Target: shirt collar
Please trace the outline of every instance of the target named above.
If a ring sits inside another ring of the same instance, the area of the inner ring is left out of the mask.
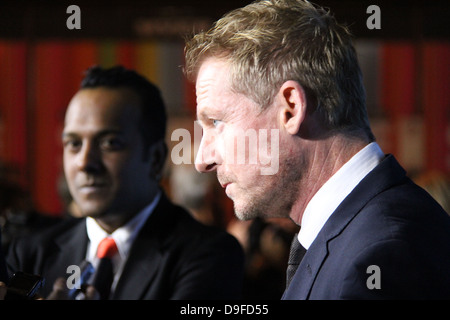
[[[371,171],[380,163],[384,156],[384,154],[376,142],[372,142],[361,150],[346,163],[321,187],[309,202],[304,212],[301,222],[301,227],[298,235],[298,239],[302,246],[308,249],[328,219],[340,204],[351,192],[367,174]]]
[[[86,217],[86,226],[90,244],[88,248],[86,257],[88,261],[94,261],[96,257],[96,249],[103,238],[110,236],[115,240],[121,259],[125,260],[128,257],[129,251],[134,240],[145,222],[149,217],[155,208],[161,196],[161,191],[159,191],[151,203],[143,209],[135,216],[123,226],[115,230],[112,234],[108,234],[104,229],[100,227],[94,218],[90,217]]]

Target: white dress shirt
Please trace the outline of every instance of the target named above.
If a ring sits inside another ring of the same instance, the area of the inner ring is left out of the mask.
[[[297,238],[304,248],[308,249],[328,219],[340,204],[360,182],[363,178],[379,164],[385,156],[377,143],[372,142],[361,150],[346,163],[320,188],[307,205],[301,221],[301,227]]]
[[[99,260],[96,255],[97,248],[101,240],[109,236],[114,239],[118,248],[118,253],[112,258],[114,273],[114,279],[111,289],[111,293],[113,292],[122,272],[124,266],[127,259],[134,240],[144,224],[151,214],[158,203],[161,196],[161,192],[158,192],[153,201],[123,226],[117,229],[111,234],[108,233],[98,225],[94,218],[88,217],[86,221],[87,232],[89,240],[87,251],[86,260],[90,262],[96,268],[99,262]]]

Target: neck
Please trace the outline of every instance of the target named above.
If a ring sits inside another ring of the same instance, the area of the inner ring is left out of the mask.
[[[299,182],[297,200],[294,204],[289,215],[292,220],[298,225],[300,225],[303,214],[308,204],[313,197],[322,186],[327,181],[347,162],[369,143],[365,140],[347,136],[342,134],[338,134],[322,140],[308,141],[304,142],[300,147],[302,151],[309,155],[307,158],[307,163],[304,174]]]
[[[110,234],[114,232],[117,229],[123,226],[140,212],[154,200],[158,192],[152,192],[149,196],[142,199],[138,203],[134,203],[134,205],[127,208],[129,210],[114,211],[116,212],[110,211],[97,217],[93,217],[96,221],[104,230]]]
[[[108,216],[100,218],[95,218],[95,219],[99,226],[103,229],[109,234],[111,234],[116,230],[127,223],[131,218],[137,214],[137,212],[133,213],[135,214],[126,214],[128,215],[120,214],[116,215],[114,214],[109,214]]]

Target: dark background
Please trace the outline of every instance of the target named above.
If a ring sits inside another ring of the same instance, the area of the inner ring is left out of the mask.
[[[234,0],[219,1],[203,0],[167,0],[163,1],[125,0],[103,0],[91,1],[87,0],[65,1],[52,0],[38,1],[14,0],[2,0],[0,6],[0,38],[47,38],[62,37],[66,38],[79,37],[107,37],[130,38],[138,37],[135,26],[138,19],[153,17],[207,18],[214,21],[228,11],[246,5],[252,1]],[[324,7],[329,7],[339,21],[347,23],[356,37],[362,37],[392,39],[449,38],[450,32],[449,24],[450,16],[448,1],[374,1],[325,0],[316,2]],[[66,8],[72,4],[76,4],[81,8],[82,16],[82,29],[75,32],[71,31],[64,27],[67,19]],[[367,15],[366,10],[371,3],[379,6],[381,10],[381,30],[369,30],[366,26]],[[60,28],[54,27],[58,25],[64,26]]]

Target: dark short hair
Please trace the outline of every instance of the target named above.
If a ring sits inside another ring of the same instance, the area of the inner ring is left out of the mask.
[[[159,140],[165,140],[167,117],[165,107],[160,91],[156,86],[144,77],[133,70],[126,69],[122,66],[117,66],[107,69],[98,66],[94,66],[86,70],[85,76],[81,83],[81,89],[102,87],[111,88],[126,88],[130,89],[137,94],[141,101],[141,112],[140,129],[146,148]]]

